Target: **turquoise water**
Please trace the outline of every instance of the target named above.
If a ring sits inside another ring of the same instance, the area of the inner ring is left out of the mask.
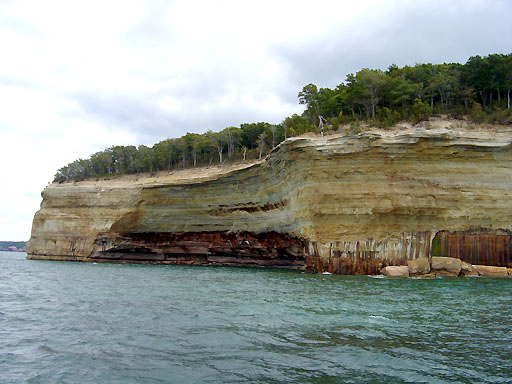
[[[359,383],[444,382],[467,383],[483,382],[512,383],[512,280],[484,279],[480,278],[423,280],[405,279],[377,279],[364,276],[309,275],[291,271],[213,267],[102,264],[24,260],[25,254],[0,253],[0,383]]]

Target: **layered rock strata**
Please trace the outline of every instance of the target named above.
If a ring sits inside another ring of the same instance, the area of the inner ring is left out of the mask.
[[[352,136],[300,137],[288,139],[271,152],[264,161],[231,169],[184,171],[158,177],[122,177],[115,179],[50,185],[42,192],[43,202],[34,219],[31,239],[27,245],[28,259],[274,266],[302,268],[318,272],[371,274],[388,265],[407,265],[407,260],[436,256],[454,256],[468,263],[512,267],[512,157],[510,132],[460,132],[444,129],[419,129],[408,133],[372,132]]]

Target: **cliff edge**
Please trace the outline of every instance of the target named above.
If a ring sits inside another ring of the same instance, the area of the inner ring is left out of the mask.
[[[463,131],[437,128],[411,130],[407,132],[372,131],[357,135],[336,135],[321,137],[299,137],[288,139],[272,151],[264,161],[230,168],[196,169],[159,177],[122,177],[115,179],[49,185],[42,193],[43,201],[34,218],[31,238],[27,245],[28,259],[196,264],[280,266],[338,273],[376,273],[385,265],[406,265],[408,259],[435,256],[457,257],[469,263],[512,267],[512,168],[512,132]]]

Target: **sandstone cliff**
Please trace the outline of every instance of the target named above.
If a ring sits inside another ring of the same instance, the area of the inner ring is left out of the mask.
[[[443,129],[418,129],[408,132],[368,132],[360,135],[292,138],[280,144],[264,161],[227,170],[193,170],[155,178],[127,177],[117,179],[49,185],[42,193],[43,201],[34,219],[31,238],[27,246],[28,257],[33,259],[245,265],[284,266],[339,273],[375,273],[383,265],[405,265],[407,260],[434,255],[457,257],[472,264],[512,266],[511,246],[512,214],[512,134],[508,132],[478,132]]]

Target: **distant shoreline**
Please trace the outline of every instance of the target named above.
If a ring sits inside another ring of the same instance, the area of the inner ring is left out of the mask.
[[[24,252],[26,251],[25,246],[26,246],[26,242],[22,241],[0,241],[0,251],[9,252]]]

